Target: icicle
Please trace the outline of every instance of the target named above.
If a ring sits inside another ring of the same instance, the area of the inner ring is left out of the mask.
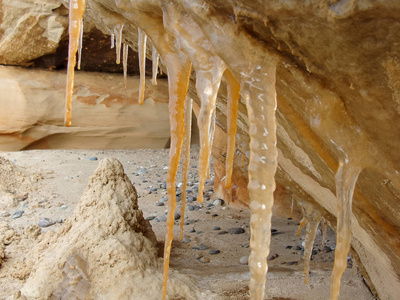
[[[199,187],[197,200],[202,204],[204,185],[209,167],[212,138],[214,131],[212,122],[215,109],[216,98],[225,67],[224,63],[217,57],[209,58],[215,61],[212,68],[208,70],[200,70],[196,71],[196,85],[197,93],[201,101],[201,106],[198,119],[198,124],[200,135],[199,172]]]
[[[129,48],[128,44],[123,43],[123,68],[124,84],[125,90],[127,87],[127,73],[128,55]]]
[[[173,233],[174,217],[176,205],[176,195],[175,180],[177,172],[185,133],[184,124],[184,117],[185,101],[189,83],[191,66],[190,62],[183,53],[169,53],[164,56],[168,73],[169,99],[170,131],[171,141],[169,159],[169,166],[167,176],[168,208],[167,223],[167,230],[165,239],[164,254],[163,285],[163,299],[166,298],[169,263]]]
[[[116,64],[120,64],[120,57],[122,41],[122,32],[124,25],[125,24],[117,24],[115,28],[114,27],[114,31],[116,38]]]
[[[360,172],[363,169],[352,164],[346,156],[346,160],[339,160],[339,167],[335,177],[336,181],[336,191],[338,211],[337,222],[337,239],[335,251],[335,257],[334,266],[331,277],[330,299],[337,299],[340,291],[340,283],[341,277],[347,266],[347,256],[350,248],[351,238],[351,227],[352,205],[353,192]]]
[[[152,85],[157,85],[157,77],[159,61],[159,55],[154,45],[153,44],[152,51]]]
[[[111,32],[111,49],[115,47],[115,37],[113,29]]]
[[[304,269],[305,279],[305,284],[309,283],[308,282],[308,278],[310,266],[310,261],[312,253],[314,243],[318,226],[321,220],[321,218],[317,218],[315,219],[311,218],[307,225],[306,230],[305,240],[304,253],[304,259],[305,265]]]
[[[273,63],[263,66],[262,73],[257,71],[259,76],[253,78],[252,70],[249,74],[242,72],[240,81],[242,88],[242,95],[246,102],[249,124],[250,146],[250,156],[248,168],[249,180],[248,186],[250,197],[250,205],[251,216],[250,220],[251,232],[251,237],[250,241],[251,253],[249,259],[249,267],[251,275],[250,284],[250,299],[259,300],[264,299],[264,293],[266,277],[266,273],[268,269],[267,262],[267,258],[270,249],[272,208],[274,200],[273,195],[275,188],[275,174],[277,167],[276,126],[275,110],[277,105],[276,101],[275,80],[276,67]]]
[[[82,50],[83,40],[83,18],[81,21],[81,26],[79,39],[78,54],[78,63],[77,67],[79,71],[81,67]]]
[[[294,203],[294,199],[292,195],[292,198],[290,210],[290,219],[294,218],[293,217],[293,213]]]
[[[184,218],[186,202],[186,192],[188,179],[188,175],[190,159],[190,147],[191,137],[192,115],[192,99],[189,97],[187,97],[185,108],[184,124],[185,130],[185,135],[182,150],[182,172],[183,180],[181,196],[182,205],[181,206],[180,239],[181,241],[183,238],[183,232]]]
[[[72,95],[73,94],[74,78],[74,69],[76,62],[76,54],[78,47],[78,41],[79,41],[82,18],[85,8],[85,0],[70,0],[69,7],[69,48],[68,57],[67,78],[66,99],[65,114],[65,118],[64,122],[67,127],[71,126]]]
[[[322,240],[322,248],[326,247],[325,246],[327,230],[328,225],[326,219],[325,221],[324,217],[321,223]]]
[[[226,177],[225,186],[228,190],[232,185],[232,175],[233,165],[235,146],[235,138],[237,127],[238,103],[240,96],[240,84],[229,70],[227,69],[224,74],[224,78],[226,82],[227,86],[227,144],[226,167]]]
[[[300,222],[297,233],[298,238],[300,236],[301,230],[304,226],[308,224],[309,221],[307,217],[305,216],[304,215]]]
[[[142,31],[139,27],[138,29],[138,49],[139,63],[140,75],[139,96],[139,104],[142,105],[144,101],[145,83],[145,73],[146,53],[146,43],[147,37],[144,31]]]
[[[215,107],[211,118],[209,133],[209,162],[207,168],[207,173],[206,177],[207,179],[211,179],[211,160],[213,143],[215,130],[216,111]]]

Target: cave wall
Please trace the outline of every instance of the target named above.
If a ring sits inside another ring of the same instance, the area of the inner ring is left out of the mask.
[[[147,56],[151,57],[151,33],[158,32],[164,39],[175,39],[184,42],[188,35],[170,33],[171,20],[162,16],[172,7],[177,17],[186,16],[184,20],[199,27],[203,36],[211,46],[211,52],[222,60],[237,75],[242,68],[263,67],[270,60],[276,62],[277,132],[279,153],[276,179],[278,187],[314,204],[330,220],[335,220],[337,213],[335,178],[340,160],[350,160],[362,168],[354,193],[352,223],[352,246],[365,270],[364,275],[371,289],[382,299],[395,299],[400,292],[400,209],[400,178],[398,169],[400,142],[400,76],[399,50],[400,30],[400,3],[396,1],[371,0],[249,1],[242,0],[216,1],[197,0],[155,1],[145,0],[137,1],[87,0],[84,20],[90,29],[95,27],[107,35],[118,23],[125,23],[123,41],[137,50],[137,27],[141,27],[150,37]],[[0,45],[0,62],[4,64],[30,65],[33,60],[58,50],[51,40],[65,40],[66,14],[61,1],[47,1],[45,5],[40,5],[40,10],[46,9],[46,21],[34,22],[28,27],[25,22],[6,22],[16,7],[24,6],[23,2],[14,1],[15,5],[1,4],[2,27]],[[247,165],[249,156],[248,115],[245,101],[241,99],[239,108],[234,177],[235,191],[226,191],[218,179],[223,179],[226,150],[224,143],[226,128],[226,86],[222,81],[217,102],[217,131],[213,152],[216,161],[216,190],[229,200],[246,206]],[[52,33],[45,43],[35,35],[24,35],[19,40],[21,49],[32,44],[25,58],[12,52],[10,38],[23,28],[35,28],[44,22]],[[194,81],[196,76],[192,71],[192,81],[189,87],[190,96],[199,104]],[[76,114],[88,113],[91,107],[81,105],[76,98]],[[201,56],[203,49],[198,45],[198,61],[194,62],[194,69],[208,58]],[[102,122],[96,113],[87,125],[93,126]],[[117,109],[126,109],[122,100]],[[116,113],[113,119],[122,117]],[[130,126],[126,132],[133,130]]]

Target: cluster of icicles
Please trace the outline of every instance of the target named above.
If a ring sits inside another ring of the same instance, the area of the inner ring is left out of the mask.
[[[270,241],[273,194],[275,187],[274,178],[277,166],[276,131],[275,111],[276,107],[275,78],[275,65],[269,66],[264,74],[265,81],[251,77],[253,70],[249,73],[241,72],[239,81],[218,56],[208,55],[207,66],[202,65],[188,50],[184,58],[176,53],[163,53],[169,82],[169,102],[171,134],[171,143],[169,165],[167,180],[168,204],[167,229],[164,254],[164,281],[162,293],[165,300],[167,292],[167,284],[176,202],[175,180],[181,154],[183,175],[180,236],[182,240],[187,180],[190,152],[192,101],[187,95],[192,63],[196,72],[196,86],[201,105],[198,122],[200,132],[199,183],[198,201],[202,204],[204,183],[208,173],[215,122],[215,107],[217,94],[222,77],[227,85],[227,132],[228,130],[225,185],[227,189],[231,189],[231,178],[235,146],[236,125],[240,93],[246,102],[249,122],[250,148],[251,153],[248,167],[251,219],[250,218],[251,232],[249,266],[251,275],[250,286],[250,299],[264,300],[264,294]],[[351,235],[351,206],[354,187],[361,169],[349,166],[348,159],[341,161],[336,176],[336,182],[338,205],[337,239],[334,267],[331,282],[331,299],[338,299],[341,277],[347,265],[347,255],[350,247]],[[71,104],[74,80],[74,70],[76,63],[76,52],[79,52],[78,69],[80,68],[85,0],[70,0],[69,15],[70,20],[69,33],[69,49],[66,100],[65,125],[71,126]],[[303,204],[303,218],[300,227],[307,225],[305,250],[304,254],[306,265],[304,270],[306,284],[308,279],[310,257],[318,225],[322,222],[322,229],[325,235],[327,224],[320,215]],[[146,33],[139,28],[138,33],[139,39],[138,43],[140,78],[139,103],[143,105],[145,84]],[[119,64],[124,24],[120,23],[111,32],[111,47],[116,48],[117,64]],[[153,41],[153,85],[157,84],[156,80],[160,56]],[[128,45],[123,43],[123,61],[124,83],[126,87]],[[261,70],[262,66],[255,66],[256,72]]]

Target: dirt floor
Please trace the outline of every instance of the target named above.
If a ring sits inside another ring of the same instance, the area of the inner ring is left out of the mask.
[[[87,185],[88,179],[104,157],[116,157],[123,165],[126,173],[136,188],[139,198],[139,208],[143,210],[145,218],[149,219],[157,238],[161,254],[165,231],[165,214],[167,210],[165,182],[168,159],[168,150],[109,150],[105,151],[91,150],[34,150],[0,154],[4,158],[0,178],[0,238],[4,240],[0,247],[0,290],[0,299],[12,299],[18,297],[18,292],[24,285],[30,273],[23,266],[32,249],[44,233],[51,230],[56,232],[61,230],[66,219],[72,215],[75,207]],[[170,266],[181,273],[190,275],[202,290],[209,290],[215,294],[217,299],[247,299],[250,274],[245,260],[249,253],[249,210],[231,208],[214,200],[212,176],[205,189],[207,196],[202,206],[195,200],[197,188],[197,167],[198,147],[194,146],[192,150],[189,179],[190,183],[188,195],[183,241],[179,240],[179,219],[176,223]],[[326,248],[321,247],[321,232],[318,233],[314,247],[315,251],[310,266],[311,271],[308,284],[304,284],[302,243],[304,238],[304,228],[299,238],[296,236],[299,220],[288,219],[289,210],[287,216],[274,216],[272,226],[274,230],[272,238],[266,291],[267,299],[329,299],[330,272],[333,268],[335,236],[334,231],[328,230]],[[374,299],[349,259],[349,266],[342,279],[341,299]],[[42,228],[38,239],[32,233],[31,226],[39,223],[45,217],[56,223]],[[179,213],[181,201],[176,208]],[[181,179],[178,173],[178,187]]]

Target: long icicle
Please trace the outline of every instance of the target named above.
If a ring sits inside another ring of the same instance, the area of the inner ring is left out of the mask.
[[[307,224],[305,237],[304,242],[305,240],[304,251],[304,256],[303,256],[305,264],[304,270],[303,272],[305,276],[305,284],[309,283],[308,282],[308,279],[310,267],[310,261],[314,244],[315,239],[319,223],[321,222],[322,217],[320,213],[316,211],[315,212],[311,206],[311,213],[310,211],[306,212],[308,213],[309,222]]]
[[[183,238],[183,232],[184,220],[186,201],[186,193],[187,187],[189,166],[190,160],[190,149],[191,137],[192,115],[192,102],[193,100],[189,97],[187,97],[185,108],[184,127],[185,125],[185,135],[182,150],[182,172],[183,180],[181,196],[181,211],[180,234],[180,240],[184,239]]]
[[[69,50],[68,55],[67,78],[66,98],[65,111],[65,115],[64,122],[67,127],[71,126],[72,97],[74,84],[74,70],[76,63],[76,54],[78,47],[78,43],[80,35],[82,17],[85,10],[85,0],[70,0],[69,7]]]
[[[207,172],[209,168],[210,155],[211,149],[211,139],[210,132],[212,135],[212,118],[214,113],[217,94],[225,67],[224,63],[220,59],[215,57],[216,62],[214,63],[214,67],[208,70],[200,70],[196,71],[196,85],[197,93],[201,101],[201,106],[198,119],[198,124],[200,136],[200,142],[199,165],[198,169],[199,175],[198,197],[197,199],[201,204],[203,200],[203,193],[205,180],[207,176]]]
[[[229,70],[228,68],[224,74],[224,78],[226,82],[227,86],[227,144],[226,167],[226,177],[225,186],[228,190],[232,185],[232,178],[233,164],[235,148],[235,139],[237,127],[238,104],[240,96],[240,84]]]
[[[123,68],[124,84],[125,90],[127,87],[127,72],[128,58],[128,54],[129,48],[128,44],[123,43]]]
[[[109,48],[113,49],[115,46],[115,37],[114,30],[111,30],[111,34],[110,32],[111,38],[111,47]]]
[[[81,21],[81,26],[79,38],[78,55],[78,62],[77,67],[79,71],[81,68],[82,53],[83,39],[83,18]]]
[[[271,63],[259,68],[261,76],[255,79],[252,72],[246,73],[242,72],[241,76],[242,95],[246,102],[249,124],[250,146],[250,156],[248,168],[249,181],[248,188],[250,196],[250,210],[251,214],[250,221],[251,229],[249,267],[251,275],[249,287],[251,300],[260,300],[264,299],[264,292],[266,279],[266,275],[268,268],[267,259],[270,249],[272,208],[274,200],[273,193],[275,189],[275,175],[277,167],[277,158],[278,154],[276,146],[276,120],[275,113],[277,104],[276,100],[275,81],[276,67],[274,63]]]
[[[159,65],[159,55],[154,45],[153,44],[152,51],[152,81],[151,79],[152,85],[157,85],[157,76]]]
[[[123,31],[124,24],[117,24],[117,25],[114,30],[116,38],[116,64],[120,64],[120,59],[122,40],[122,29]]]
[[[167,222],[167,230],[165,239],[164,254],[163,285],[163,299],[165,300],[167,291],[167,287],[169,264],[170,255],[173,236],[173,229],[176,205],[176,191],[175,182],[183,143],[185,134],[184,121],[184,117],[185,101],[187,94],[190,76],[191,64],[183,53],[169,53],[164,56],[168,73],[169,99],[170,129],[171,141],[169,159],[169,166],[167,176],[168,209]]]
[[[144,101],[145,83],[145,73],[146,53],[146,44],[147,36],[144,31],[142,31],[139,27],[138,29],[138,47],[139,65],[140,75],[139,96],[139,104],[142,105]]]
[[[331,277],[330,298],[332,300],[337,300],[340,290],[340,283],[341,277],[347,266],[347,256],[350,249],[351,237],[351,228],[352,202],[354,189],[360,172],[361,172],[362,168],[352,164],[352,162],[347,158],[339,160],[339,167],[335,177],[336,181],[336,191],[338,211],[337,222],[337,239],[335,251],[335,258],[334,265]]]

